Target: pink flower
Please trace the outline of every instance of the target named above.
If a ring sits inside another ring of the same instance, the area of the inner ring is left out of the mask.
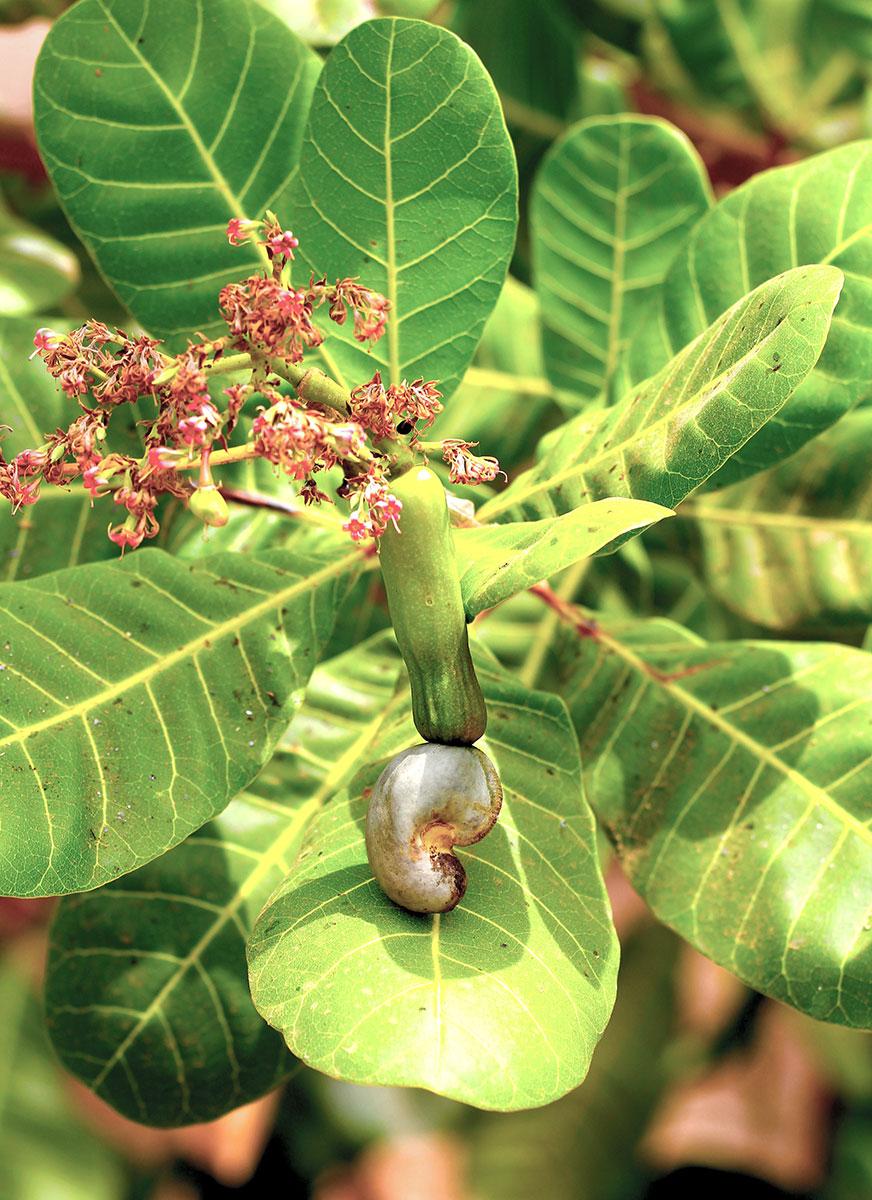
[[[58,335],[48,327],[41,327],[37,330],[33,339],[34,351],[29,357],[33,359],[36,355],[46,353],[55,348],[58,341]]]
[[[186,457],[184,452],[163,446],[150,446],[148,452],[148,466],[153,470],[166,470],[175,468],[181,460]]]
[[[286,260],[294,260],[293,252],[299,245],[299,241],[291,231],[285,230],[269,237],[266,243],[269,252],[273,258],[280,258]]]
[[[362,520],[357,514],[351,516],[349,520],[342,525],[343,530],[348,533],[352,540],[356,542],[362,541],[376,533],[370,521]]]
[[[99,473],[100,469],[99,462],[85,469],[82,476],[83,484],[90,495],[92,500],[101,497],[100,488],[107,487],[109,480]]]
[[[233,246],[238,246],[243,244],[245,240],[249,237],[252,231],[258,228],[259,222],[237,217],[230,220],[227,225],[226,230],[228,242]]]
[[[136,549],[141,543],[145,534],[143,529],[138,528],[135,519],[131,517],[122,525],[110,526],[108,530],[109,539],[123,550],[127,548]]]

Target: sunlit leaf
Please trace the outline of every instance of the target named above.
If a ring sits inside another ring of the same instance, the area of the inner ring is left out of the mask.
[[[535,284],[542,308],[544,360],[551,383],[591,399],[610,387],[616,368],[654,287],[658,286],[691,227],[713,202],[704,166],[689,140],[678,129],[659,119],[630,115],[592,118],[573,127],[549,152],[536,177],[532,198],[531,227]]]
[[[301,696],[359,556],[342,554],[342,543],[328,536],[259,558],[228,554],[184,564],[157,550],[138,550],[120,561],[79,567],[22,583],[0,585],[3,632],[0,642],[0,759],[3,777],[0,834],[0,893],[8,895],[47,895],[95,888],[167,851],[217,813],[254,777],[274,748]]]
[[[15,217],[0,199],[0,314],[12,316],[43,311],[50,311],[69,294],[79,279],[79,267],[75,255],[63,245],[39,229]]]
[[[525,522],[460,529],[455,532],[455,543],[462,572],[461,584],[467,613],[472,616],[549,577],[582,558],[589,557],[624,533],[642,529],[673,514],[671,510],[643,501],[612,499],[582,505],[561,517]]]
[[[230,217],[260,217],[268,207],[288,217],[289,193],[319,59],[277,18],[257,4],[237,0],[81,0],[54,24],[39,56],[34,83],[36,125],[40,150],[67,216],[120,300],[150,332],[184,345],[185,335],[221,333],[216,297],[222,285],[264,265],[265,257],[250,244],[233,249],[224,232]]]
[[[844,291],[819,365],[793,396],[784,411],[744,446],[716,481],[720,486],[768,467],[798,450],[806,441],[836,421],[847,409],[872,394],[868,365],[872,354],[872,226],[868,220],[872,197],[872,142],[859,142],[757,175],[729,194],[698,223],[656,294],[626,359],[632,381],[646,378],[701,332],[720,313],[770,276],[806,264],[833,264],[845,273]]]
[[[391,752],[419,740],[405,715],[389,748],[380,743],[368,756],[370,763],[315,819],[296,863],[259,918],[248,949],[252,994],[259,1012],[283,1033],[292,1051],[312,1067],[354,1082],[418,1086],[485,1108],[509,1109],[546,1104],[581,1082],[612,1006],[618,951],[598,864],[593,827],[581,791],[577,746],[560,699],[526,690],[508,676],[479,669],[490,707],[489,735],[483,743],[499,767],[506,795],[499,821],[487,838],[461,853],[470,881],[465,897],[453,912],[440,916],[415,916],[394,906],[379,889],[367,864],[363,833],[367,790]]]
[[[301,241],[300,258],[319,275],[356,277],[390,299],[391,314],[385,335],[370,350],[354,340],[348,324],[321,349],[324,362],[334,375],[356,385],[379,369],[392,382],[419,377],[436,378],[446,396],[454,390],[470,361],[504,279],[515,238],[517,191],[514,157],[492,83],[472,51],[446,30],[417,21],[381,18],[358,27],[332,50],[315,91],[300,160],[292,224]]]
[[[714,473],[778,411],[813,368],[825,342],[842,283],[842,273],[833,267],[808,267],[787,272],[763,284],[728,310],[652,378],[628,391],[619,403],[605,413],[581,414],[547,437],[538,464],[480,510],[479,519],[488,520],[508,512],[532,518],[567,513],[582,503],[610,496],[627,496],[673,507]]]
[[[872,918],[868,883],[872,870],[872,726],[869,721],[872,655],[839,645],[741,641],[706,644],[670,622],[602,619],[562,654],[567,674],[564,689],[580,738],[588,795],[632,882],[661,920],[754,988],[822,1020],[867,1029],[872,1023]]]

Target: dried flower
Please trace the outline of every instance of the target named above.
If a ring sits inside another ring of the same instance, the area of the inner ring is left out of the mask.
[[[445,439],[442,444],[444,461],[449,465],[449,478],[452,483],[471,484],[490,482],[500,474],[506,475],[501,470],[498,460],[492,456],[477,456],[470,453],[472,447],[479,444],[457,439]]]

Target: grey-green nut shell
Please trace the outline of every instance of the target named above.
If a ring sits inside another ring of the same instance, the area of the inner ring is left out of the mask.
[[[452,846],[468,846],[481,840],[495,824],[502,802],[502,789],[497,771],[489,757],[476,747],[426,743],[403,752],[391,760],[378,779],[371,795],[366,824],[366,846],[371,869],[382,890],[397,904],[415,913],[438,913],[452,910],[465,894],[467,880],[464,868],[452,852]]]

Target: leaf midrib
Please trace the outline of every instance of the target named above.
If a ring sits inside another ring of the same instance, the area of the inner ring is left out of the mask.
[[[144,56],[137,45],[133,43],[118,22],[104,0],[97,0],[101,9],[116,31],[119,37],[139,62],[172,107],[191,139],[214,183],[227,205],[230,217],[248,217],[247,209],[233,190],[200,136],[184,107]],[[264,247],[258,242],[255,249],[264,266],[270,266],[269,258]]]
[[[330,578],[351,569],[359,559],[359,554],[354,552],[270,596],[245,612],[209,628],[206,632],[148,666],[122,679],[97,693],[42,720],[20,728],[13,733],[0,739],[0,747],[20,743],[40,732],[88,713],[95,707],[113,699],[142,684],[146,684],[180,662],[196,654],[206,646],[242,629],[265,614],[280,607],[299,594],[314,590]]]
[[[867,537],[872,536],[872,520],[849,518],[831,518],[814,514],[774,512],[760,509],[748,510],[693,503],[680,507],[678,515],[704,522],[769,529],[789,529],[809,532],[822,531]]]
[[[828,792],[786,763],[768,747],[764,746],[750,735],[729,722],[720,714],[678,685],[653,673],[650,665],[639,655],[598,627],[596,640],[638,672],[674,697],[678,703],[702,718],[736,744],[743,747],[759,760],[780,773],[810,800],[826,810],[840,823],[866,843],[872,846],[872,830],[837,802]]]
[[[717,375],[707,380],[686,400],[667,411],[656,420],[634,429],[620,442],[611,444],[594,457],[573,464],[556,473],[545,476],[536,483],[512,495],[510,490],[483,505],[477,516],[480,523],[485,523],[497,514],[527,501],[537,494],[550,491],[567,479],[588,473],[600,463],[622,454],[643,436],[667,426],[696,405],[704,392],[710,391],[709,401],[715,400],[722,392],[726,384],[732,383],[739,373],[755,359],[777,333],[784,321],[780,321],[739,359]],[[791,308],[785,316],[786,321],[801,309],[820,305],[821,300],[808,300]],[[696,343],[696,339],[679,353],[683,361],[688,358]],[[723,328],[725,324],[719,321],[712,342]],[[598,424],[592,434],[604,432],[602,426]],[[752,431],[744,441],[749,441],[756,431]]]

